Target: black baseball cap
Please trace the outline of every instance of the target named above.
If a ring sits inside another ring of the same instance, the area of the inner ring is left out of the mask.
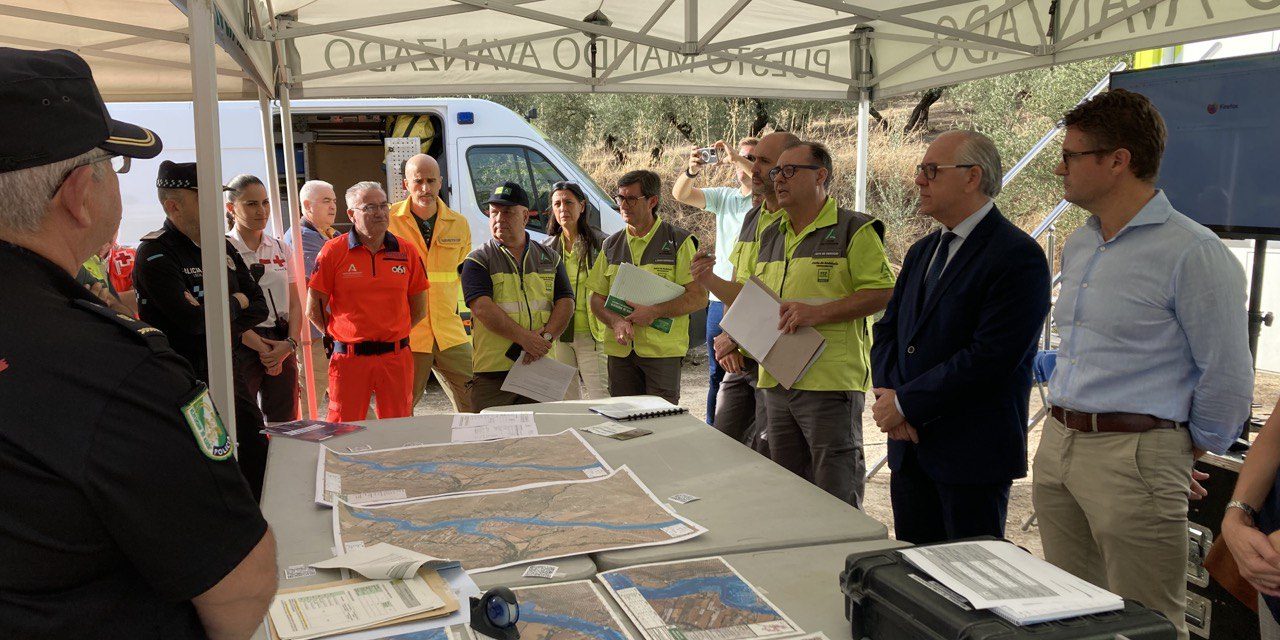
[[[0,120],[0,172],[14,171],[70,159],[96,148],[118,155],[143,159],[155,157],[162,150],[162,142],[155,133],[147,129],[111,118],[86,62],[75,53],[65,50],[33,51],[0,47],[0,107],[5,115]]]
[[[530,203],[528,195],[521,185],[517,183],[508,181],[496,185],[492,190],[491,195],[485,204],[495,204],[509,206],[517,205],[528,208]]]

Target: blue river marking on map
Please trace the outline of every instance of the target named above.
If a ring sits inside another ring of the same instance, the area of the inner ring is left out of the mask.
[[[585,471],[595,468],[603,468],[599,463],[577,466],[561,466],[530,464],[506,464],[478,461],[458,461],[418,462],[392,465],[353,456],[338,456],[339,460],[367,467],[374,470],[383,471],[413,471],[425,474],[447,475],[440,467],[446,465],[487,469],[523,469],[552,472],[575,471]]]
[[[778,613],[758,598],[750,587],[734,575],[724,575],[684,579],[663,587],[657,588],[636,585],[629,576],[622,574],[607,574],[605,578],[615,590],[630,588],[637,588],[646,599],[651,600],[672,599],[707,592],[716,592],[722,604],[728,607],[757,614],[779,617]]]
[[[392,524],[398,530],[403,530],[420,532],[454,528],[458,533],[499,540],[499,536],[481,531],[480,526],[492,522],[518,524],[547,527],[580,527],[599,528],[618,531],[659,529],[684,523],[678,520],[647,524],[634,524],[581,521],[558,521],[532,517],[503,517],[459,518],[427,524],[417,524],[405,519],[379,515],[367,510],[351,509],[351,515],[362,520]]]
[[[575,631],[590,637],[611,640],[626,640],[625,636],[615,629],[593,623],[589,621],[564,614],[559,614],[537,611],[536,603],[530,602],[520,603],[520,623],[529,623],[538,624]]]

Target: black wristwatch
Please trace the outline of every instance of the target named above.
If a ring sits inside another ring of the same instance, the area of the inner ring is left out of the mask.
[[[298,342],[294,339],[292,337],[288,337],[287,336],[286,341],[290,343],[291,347],[295,349],[298,347]]]
[[[696,177],[700,175],[700,173],[698,174],[691,174],[687,167],[684,172],[687,177],[691,179]]]

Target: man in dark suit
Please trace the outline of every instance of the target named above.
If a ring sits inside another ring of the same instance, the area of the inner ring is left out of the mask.
[[[992,200],[1000,192],[1001,166],[999,155],[991,140],[977,132],[958,131],[944,134],[930,145],[914,177],[921,196],[920,211],[944,226],[910,247],[884,317],[875,325],[872,358],[876,400],[872,410],[879,428],[888,434],[891,495],[897,539],[919,544],[983,535],[1003,537],[1011,480],[1027,475],[1026,431],[1032,366],[1037,337],[1049,307],[1049,269],[1043,252],[1034,240],[1002,216]]]

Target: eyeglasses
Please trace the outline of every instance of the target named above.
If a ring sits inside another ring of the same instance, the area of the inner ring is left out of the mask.
[[[1068,164],[1071,159],[1082,156],[1091,155],[1110,153],[1116,150],[1115,148],[1101,148],[1092,150],[1072,152],[1064,151],[1061,154],[1061,160],[1064,165]]]
[[[620,205],[631,202],[636,202],[648,199],[647,197],[642,195],[638,196],[625,196],[621,194],[613,194],[612,199]]]
[[[375,203],[367,204],[361,207],[355,208],[367,214],[380,213],[389,212],[390,204],[386,202],[381,203]]]
[[[130,157],[107,153],[93,155],[85,158],[73,165],[63,176],[59,182],[55,187],[52,195],[56,194],[71,173],[79,168],[92,165],[105,160],[110,160],[112,171],[117,174],[124,174],[128,172],[131,166],[131,159]]]
[[[938,169],[961,168],[971,168],[977,166],[976,164],[962,164],[940,165],[936,163],[924,163],[916,166],[918,176],[922,171],[928,181],[936,180]]]
[[[570,181],[557,181],[552,186],[552,191],[565,190],[576,190],[581,188],[576,182]]]
[[[769,179],[776,181],[779,176],[789,180],[794,177],[797,170],[802,169],[806,169],[817,170],[823,168],[819,165],[798,165],[791,164],[787,165],[781,165],[769,170],[768,175]]]

